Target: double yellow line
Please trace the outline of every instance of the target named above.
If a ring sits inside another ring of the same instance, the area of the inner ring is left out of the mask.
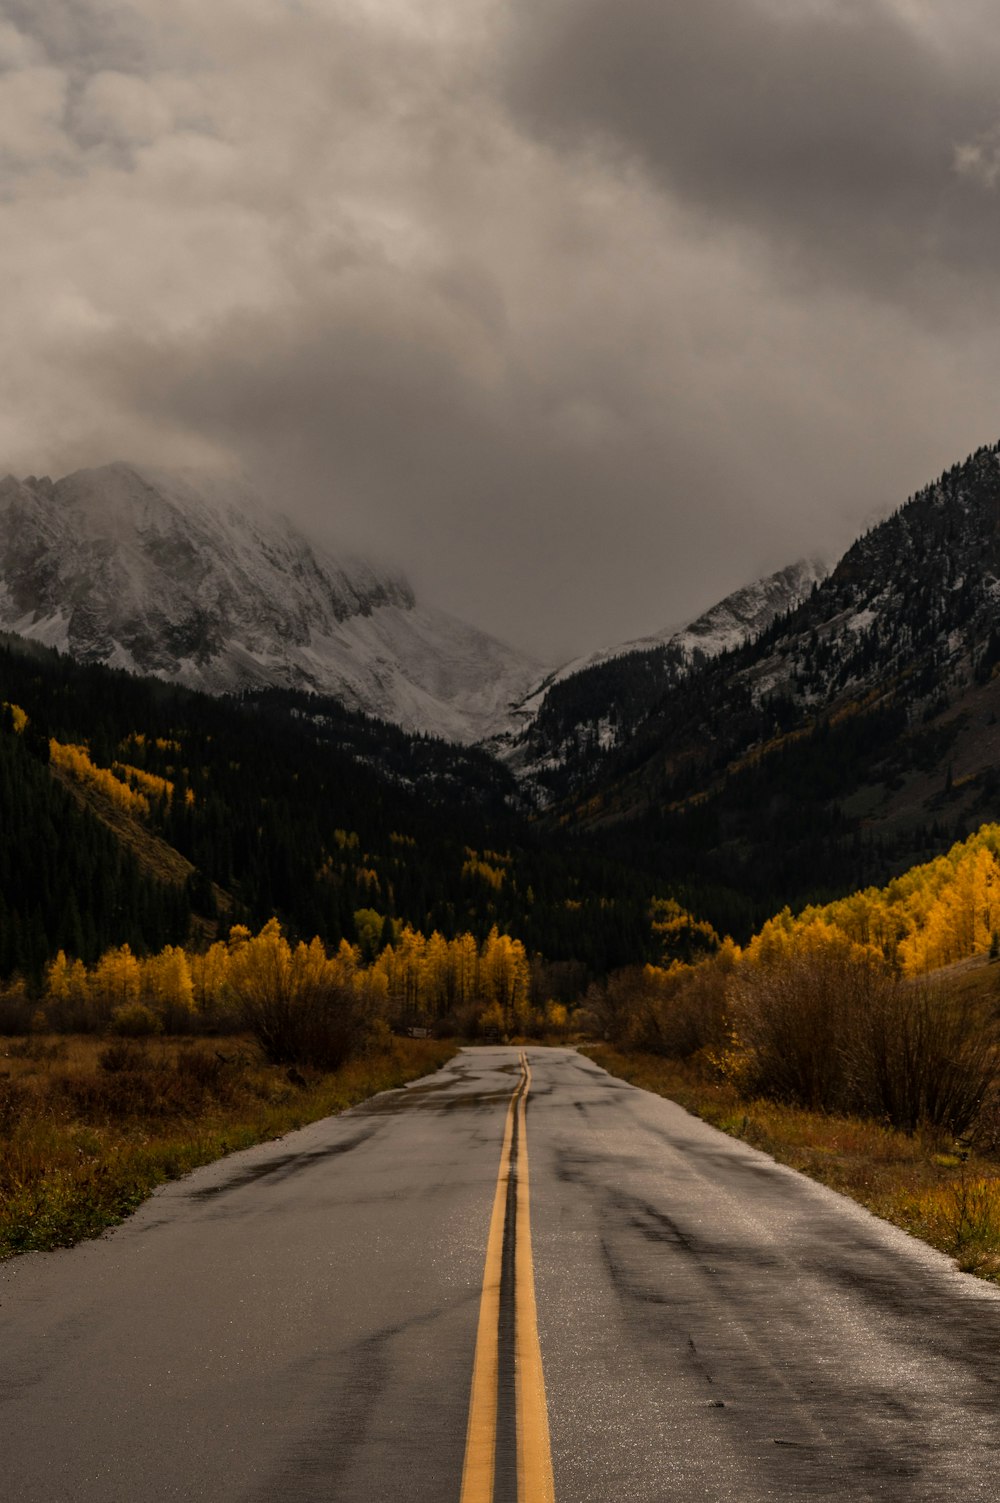
[[[526,1125],[526,1103],[532,1076],[525,1051],[520,1052],[521,1077],[509,1103],[488,1240],[471,1393],[460,1503],[493,1503],[496,1458],[502,1270],[508,1208],[514,1210],[514,1346],[517,1484],[518,1503],[555,1503],[544,1378],[538,1334],[530,1228],[529,1170]],[[513,1202],[509,1194],[512,1170],[516,1177]]]

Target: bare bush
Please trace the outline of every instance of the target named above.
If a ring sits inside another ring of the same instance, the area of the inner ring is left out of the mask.
[[[894,978],[895,985],[881,996],[882,1006],[860,1018],[856,1038],[861,1047],[857,1085],[865,1109],[910,1133],[926,1123],[959,1137],[973,1126],[999,1072],[995,1043],[975,1012],[964,1007],[943,986]]]
[[[0,985],[0,1036],[14,1036],[31,1032],[36,1006],[29,996],[26,985],[18,976],[4,985]]]
[[[925,1125],[957,1135],[970,1129],[998,1076],[997,1052],[979,1017],[965,1009],[942,988],[902,979],[879,960],[844,942],[802,948],[769,961],[739,966],[729,991],[734,1045],[727,1059],[727,1069],[745,1094],[763,1096],[813,1109],[871,1116],[911,1133]]]
[[[799,950],[768,961],[741,965],[735,974],[729,994],[735,1046],[728,1065],[744,1093],[763,1096],[813,1109],[850,1110],[858,1062],[850,1060],[856,1033],[856,1020],[868,1010],[881,1008],[880,990],[893,985],[892,975],[873,961],[853,959],[848,943]]]
[[[693,967],[677,966],[666,970],[650,966],[626,968],[613,974],[602,988],[592,988],[585,1000],[586,1007],[599,1015],[605,1035],[616,1047],[683,1059],[708,1049],[721,1049],[725,1037],[726,989],[730,966],[726,957],[720,956]]]

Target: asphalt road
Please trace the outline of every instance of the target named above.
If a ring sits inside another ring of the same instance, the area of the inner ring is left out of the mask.
[[[805,1499],[992,1501],[1000,1492],[1000,1292],[954,1271],[946,1260],[845,1201],[689,1117],[675,1106],[616,1081],[570,1050],[529,1049],[530,1084],[515,1049],[467,1050],[435,1077],[194,1174],[158,1193],[129,1223],[91,1245],[0,1264],[0,1498],[16,1503],[138,1503],[169,1498],[234,1503],[514,1502],[562,1503],[751,1503]],[[546,1404],[530,1380],[535,1304]]]

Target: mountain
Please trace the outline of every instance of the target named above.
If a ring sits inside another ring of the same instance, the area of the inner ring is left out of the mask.
[[[317,693],[266,682],[260,660],[303,672],[295,653],[315,650],[317,613],[332,632],[396,611],[404,624],[420,619],[401,581],[327,558],[294,533],[190,488],[116,465],[113,485],[75,476],[62,483],[8,481],[1,487],[4,614],[21,629],[71,644],[83,663],[19,636],[0,640],[0,934],[0,969],[36,970],[57,943],[91,954],[110,938],[149,943],[193,925],[278,915],[299,934],[358,937],[358,911],[450,935],[467,926],[481,938],[496,923],[535,952],[600,973],[627,960],[655,958],[649,905],[667,896],[742,942],[774,913],[887,882],[1000,814],[1000,446],[979,450],[857,541],[825,580],[810,583],[808,565],[762,584],[654,647],[610,657],[549,686],[524,741],[550,805],[528,819],[509,769],[481,750],[408,735]],[[164,680],[179,670],[209,672],[248,665],[239,699],[213,698]],[[97,658],[151,667],[153,678],[111,670]]]
[[[268,508],[258,495],[241,483],[117,464],[73,473],[60,480],[8,477],[0,483],[0,627],[69,652],[83,662],[99,662],[217,693],[273,686],[304,688],[335,697],[352,709],[460,743],[475,742],[505,726],[510,703],[522,699],[542,670],[537,662],[456,619],[418,604],[405,580],[356,558],[332,555]]]
[[[799,605],[830,572],[829,565],[818,557],[799,561],[733,592],[669,638],[667,644],[679,648],[690,665],[697,667],[709,659],[755,638],[781,616]]]
[[[495,737],[489,746],[516,774],[538,790],[543,802],[588,777],[613,749],[627,744],[676,683],[711,659],[758,636],[778,618],[798,606],[828,573],[828,566],[816,558],[798,562],[733,592],[687,625],[576,659],[542,680],[526,698],[512,708],[516,727]]]
[[[1000,445],[978,450],[859,539],[807,599],[752,640],[681,676],[626,743],[610,750],[554,811],[561,829],[603,833],[606,847],[664,875],[753,897],[737,927],[747,928],[759,914],[880,881],[942,850],[1000,811]]]

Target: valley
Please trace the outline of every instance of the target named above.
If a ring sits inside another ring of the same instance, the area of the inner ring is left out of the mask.
[[[1000,42],[985,0],[815,0],[510,0],[468,5],[345,0],[8,0],[0,17],[0,1213],[0,1503],[386,1503],[983,1503],[997,1492],[1000,1287],[1000,279]]]
[[[1000,450],[982,450],[862,538],[833,569],[799,564],[728,598],[689,626],[549,674],[415,604],[405,582],[330,561],[272,519],[244,528],[239,504],[125,466],[51,482],[6,482],[0,712],[0,1236],[4,1382],[20,1436],[6,1463],[19,1498],[214,1496],[381,1497],[454,1495],[461,1503],[678,1494],[808,1497],[816,1486],[875,1498],[888,1477],[900,1498],[988,1497],[992,1464],[978,1415],[995,1366],[987,1340],[1000,1261],[1000,778],[1000,652],[992,619],[1000,559]],[[82,1368],[106,1373],[105,1397],[40,1447],[31,1414],[72,1415]],[[56,1312],[42,1370],[30,1364],[38,1298]],[[937,1373],[943,1342],[961,1397]],[[434,1424],[427,1426],[426,1371],[435,1373]],[[281,1295],[292,1265],[301,1295]]]

